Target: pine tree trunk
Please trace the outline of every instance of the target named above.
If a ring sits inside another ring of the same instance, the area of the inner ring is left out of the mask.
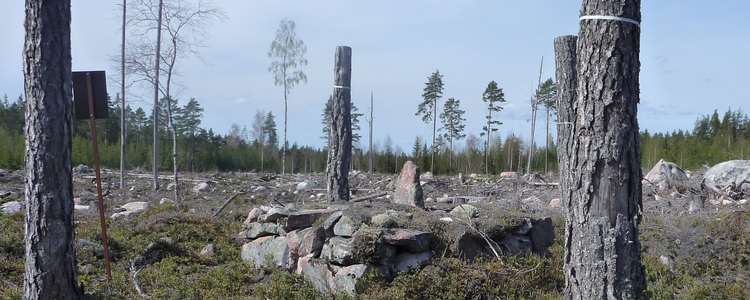
[[[556,71],[556,79],[558,119],[557,133],[558,139],[558,164],[560,179],[559,179],[561,195],[560,199],[566,201],[564,206],[569,207],[569,203],[571,198],[571,191],[569,183],[572,179],[572,173],[570,169],[571,156],[569,150],[572,146],[572,135],[573,123],[575,120],[574,101],[576,101],[577,71],[576,73],[576,58],[577,36],[568,35],[559,37],[554,40],[554,44]]]
[[[328,155],[326,172],[327,186],[327,198],[329,202],[345,201],[349,201],[349,195],[348,172],[351,159],[352,138],[351,119],[351,47],[340,46],[336,48],[335,59],[335,70],[333,104],[329,129],[328,148]]]
[[[577,85],[576,112],[571,147],[572,199],[567,203],[565,272],[566,278],[565,294],[567,299],[631,299],[640,298],[646,285],[645,271],[641,263],[640,244],[638,236],[642,209],[641,178],[637,108],[639,100],[639,68],[640,28],[627,20],[640,21],[640,0],[605,1],[584,0],[577,50]],[[584,19],[588,16],[613,16],[627,19]]]
[[[26,38],[23,52],[26,102],[26,121],[24,130],[26,139],[25,164],[25,201],[26,205],[24,298],[29,300],[40,299],[79,299],[83,296],[77,278],[73,217],[74,211],[72,177],[72,94],[71,43],[70,35],[71,15],[70,1],[56,1],[26,0]]]

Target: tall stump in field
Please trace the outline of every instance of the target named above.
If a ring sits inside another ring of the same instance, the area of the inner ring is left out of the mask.
[[[80,299],[83,295],[77,281],[73,218],[74,213],[71,154],[72,150],[72,116],[73,112],[72,91],[72,64],[70,31],[71,17],[70,0],[53,1],[27,0],[25,25],[26,37],[23,51],[26,106],[25,137],[25,198],[26,206],[24,299]]]
[[[349,201],[348,173],[351,157],[352,138],[351,119],[350,115],[351,111],[351,48],[346,46],[339,46],[336,50],[335,57],[334,80],[333,106],[330,118],[328,146],[328,154],[326,171],[327,187],[327,192],[326,196],[329,202],[342,201]]]
[[[570,207],[571,190],[570,185],[572,173],[570,171],[570,149],[572,146],[573,123],[575,119],[574,103],[576,99],[576,86],[577,82],[576,61],[576,55],[577,37],[570,35],[558,37],[554,41],[555,62],[556,70],[556,81],[557,97],[556,102],[558,113],[557,133],[558,139],[558,162],[560,177],[560,183],[561,199],[565,200],[566,207]]]
[[[640,297],[647,283],[641,260],[638,226],[642,212],[641,179],[637,109],[639,94],[640,0],[584,0],[581,14],[577,53],[577,90],[570,162],[572,198],[567,202],[565,271],[566,279],[565,295],[567,299],[631,299]]]

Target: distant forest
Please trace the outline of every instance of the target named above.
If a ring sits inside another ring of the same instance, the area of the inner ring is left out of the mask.
[[[185,171],[259,171],[281,173],[281,151],[276,132],[275,118],[272,113],[264,114],[262,130],[265,138],[257,139],[257,131],[233,124],[229,134],[223,135],[200,127],[203,109],[195,98],[180,106],[172,100],[178,134],[179,168]],[[692,131],[677,130],[671,133],[657,133],[641,132],[642,167],[648,169],[661,159],[673,162],[686,169],[696,169],[704,165],[710,166],[726,160],[747,159],[750,155],[750,118],[741,110],[733,111],[729,108],[722,118],[718,112],[698,118]],[[485,173],[484,143],[477,135],[469,133],[463,146],[455,148],[451,165],[447,143],[441,139],[438,143],[434,170],[430,170],[430,153],[427,138],[416,136],[411,149],[403,150],[393,144],[389,136],[373,147],[374,171],[380,173],[397,173],[406,160],[411,160],[418,164],[423,172],[430,171],[441,174],[472,173]],[[24,99],[20,96],[14,101],[9,101],[7,95],[0,100],[0,169],[22,169],[24,162]],[[133,111],[128,105],[126,110],[127,122],[125,159],[127,169],[151,170],[153,144],[153,112],[146,113],[141,107]],[[492,139],[489,155],[489,173],[496,174],[505,171],[525,171],[528,148],[522,137],[511,134],[503,138],[496,136]],[[97,120],[97,132],[100,160],[103,167],[117,169],[120,162],[120,112],[118,95],[110,104],[108,119]],[[288,147],[287,172],[325,172],[327,150],[294,144]],[[74,164],[94,165],[89,120],[75,120],[72,156]],[[548,148],[536,146],[532,163],[532,172],[557,171],[556,144],[551,143]],[[167,125],[165,121],[159,125],[159,169],[168,173],[172,170],[171,133]],[[354,147],[351,169],[361,171],[368,171],[369,150]],[[160,120],[166,120],[160,111]]]

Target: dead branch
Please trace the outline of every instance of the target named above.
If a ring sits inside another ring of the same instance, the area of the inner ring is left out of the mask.
[[[138,292],[141,297],[145,298],[149,298],[149,297],[143,290],[139,284],[137,277],[139,272],[140,274],[141,269],[139,269],[134,272],[133,273],[133,283],[137,292]]]
[[[383,192],[376,194],[362,197],[354,199],[349,201],[351,203],[361,202],[367,200],[373,199],[379,197],[381,197],[387,195],[387,192]]]
[[[244,192],[238,192],[236,193],[223,203],[223,205],[213,214],[213,218],[214,217],[218,216],[227,205],[239,195],[244,194],[246,193]]]

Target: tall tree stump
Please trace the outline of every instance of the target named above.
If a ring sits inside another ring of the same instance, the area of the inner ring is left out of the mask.
[[[73,112],[72,91],[71,41],[70,37],[71,9],[69,0],[53,1],[27,0],[25,25],[26,37],[23,51],[26,105],[25,135],[26,139],[25,162],[25,198],[26,206],[24,299],[80,299],[83,295],[77,281],[73,218],[74,213],[71,154],[72,150],[72,116]]]
[[[330,118],[328,146],[328,154],[326,171],[327,187],[327,192],[326,196],[329,202],[344,201],[349,201],[348,173],[351,157],[352,138],[351,119],[351,48],[346,46],[338,46],[335,55],[334,80],[333,107]]]
[[[558,149],[558,165],[560,176],[560,183],[561,199],[566,201],[564,205],[570,207],[571,192],[570,185],[572,174],[570,171],[570,164],[571,158],[569,150],[572,146],[573,123],[575,119],[574,103],[576,99],[576,86],[577,82],[576,61],[577,36],[568,35],[559,37],[554,40],[554,49],[555,55],[557,99],[558,121],[557,125]]]
[[[640,221],[642,208],[641,179],[637,109],[639,94],[640,0],[583,0],[577,51],[577,90],[570,162],[572,198],[567,202],[565,271],[566,279],[565,295],[567,299],[632,299],[641,297],[646,285],[645,274],[641,261],[638,225]]]

